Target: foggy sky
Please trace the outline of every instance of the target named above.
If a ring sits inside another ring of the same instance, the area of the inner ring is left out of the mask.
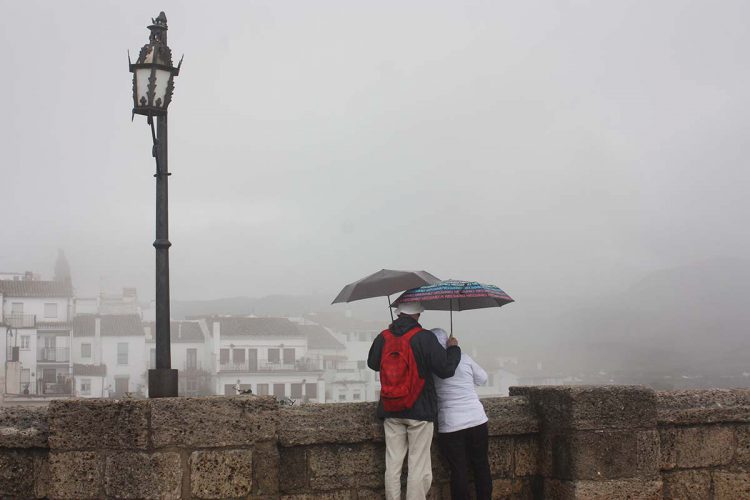
[[[750,115],[749,3],[741,1],[441,2],[256,1],[252,2],[144,1],[49,2],[1,0],[3,76],[0,80],[4,119],[0,123],[0,271],[34,270],[51,279],[57,248],[65,249],[79,296],[135,285],[142,299],[153,298],[154,181],[149,130],[142,116],[130,121],[132,102],[126,50],[135,58],[148,36],[147,23],[163,8],[169,20],[169,42],[176,60],[186,55],[169,114],[171,279],[173,300],[316,292],[334,296],[343,285],[381,268],[425,269],[443,278],[473,279],[497,284],[522,303],[617,291],[649,271],[719,257],[745,257],[750,249],[747,227]]]

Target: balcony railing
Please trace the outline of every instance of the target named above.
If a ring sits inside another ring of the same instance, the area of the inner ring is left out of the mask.
[[[235,361],[229,360],[220,360],[219,367],[219,371],[258,372],[291,371],[323,370],[321,364],[318,360],[299,359],[291,363],[287,362],[249,359],[250,360],[239,360]]]
[[[39,348],[38,353],[37,362],[69,362],[70,358],[70,349],[66,347],[64,348]]]
[[[4,316],[3,323],[7,326],[11,328],[34,328],[36,324],[36,316],[32,314],[11,313]]]

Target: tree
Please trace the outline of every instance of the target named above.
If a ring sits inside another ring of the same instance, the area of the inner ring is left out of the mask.
[[[62,249],[58,249],[58,254],[54,269],[54,280],[59,282],[72,283],[72,282],[69,264]]]

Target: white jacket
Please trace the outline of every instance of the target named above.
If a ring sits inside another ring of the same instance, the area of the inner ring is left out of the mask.
[[[487,416],[476,392],[474,386],[484,385],[487,381],[487,374],[471,357],[462,352],[460,362],[453,377],[444,379],[434,376],[434,381],[438,399],[438,433],[444,433],[453,432],[480,425],[488,421]],[[432,329],[443,346],[448,336],[443,329]]]

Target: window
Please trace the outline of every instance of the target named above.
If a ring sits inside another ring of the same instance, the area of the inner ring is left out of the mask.
[[[58,316],[58,304],[56,303],[45,303],[44,306],[44,317],[47,318],[57,318]]]
[[[186,369],[197,369],[197,348],[187,348],[186,351]]]
[[[234,364],[240,365],[245,363],[245,350],[243,349],[235,349],[232,353],[232,359]]]
[[[81,346],[81,357],[84,358],[91,358],[91,344],[89,343],[82,343]]]
[[[83,395],[90,395],[91,393],[91,379],[81,379],[80,386],[80,394]]]
[[[228,364],[229,360],[229,349],[223,348],[221,349],[220,350],[220,364]]]
[[[268,349],[268,362],[271,363],[279,363],[280,361],[280,349],[276,348],[270,348],[272,349]]]
[[[117,365],[128,365],[128,343],[117,343]]]
[[[24,350],[26,350],[30,349],[30,336],[26,335],[21,335],[20,338],[21,343],[20,348]]]
[[[290,397],[293,398],[302,398],[302,389],[303,385],[300,383],[292,383],[291,386],[291,393]]]
[[[285,384],[273,384],[273,395],[277,397],[284,397],[285,395]]]
[[[283,349],[283,363],[286,364],[294,364],[295,360],[295,349],[293,348],[287,348]]]
[[[257,384],[257,387],[258,395],[268,395],[269,393],[269,384]]]
[[[342,394],[344,393],[338,395],[338,400],[341,401],[346,401],[346,394]]]
[[[15,315],[19,314],[23,314],[23,308],[24,304],[23,303],[14,302],[11,306],[11,314]]]
[[[307,383],[305,386],[305,390],[306,398],[311,399],[317,399],[318,396],[317,385],[316,383]]]
[[[353,395],[352,399],[355,400],[361,400],[361,393],[359,392],[354,392]]]

